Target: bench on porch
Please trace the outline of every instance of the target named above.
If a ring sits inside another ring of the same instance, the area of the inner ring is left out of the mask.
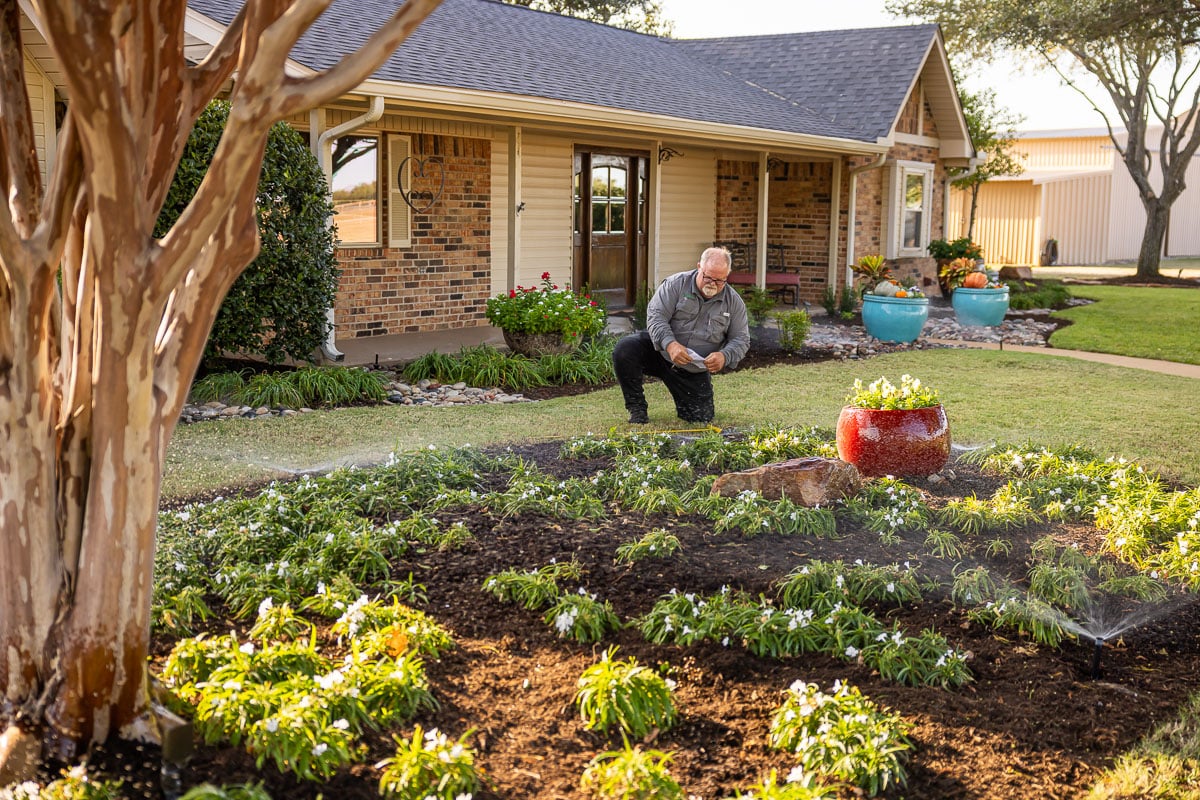
[[[792,294],[792,303],[794,307],[799,308],[800,274],[786,270],[784,266],[784,244],[768,244],[767,256],[766,289],[783,292],[790,289]],[[731,255],[731,271],[728,278],[729,284],[756,286],[755,261],[755,244],[735,241],[714,242],[714,246],[727,248]]]

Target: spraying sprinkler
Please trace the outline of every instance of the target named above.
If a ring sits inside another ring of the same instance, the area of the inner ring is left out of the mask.
[[[1091,676],[1092,680],[1099,680],[1101,676],[1101,671],[1100,664],[1102,651],[1105,641],[1103,637],[1096,637],[1094,641],[1094,647],[1091,664]]]

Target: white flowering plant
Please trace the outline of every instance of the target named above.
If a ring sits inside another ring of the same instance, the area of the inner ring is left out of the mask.
[[[757,783],[744,790],[740,790],[728,800],[835,800],[838,795],[836,787],[830,785],[818,776],[806,772],[800,767],[794,767],[782,781],[779,777],[776,770],[772,769]]]
[[[503,602],[511,602],[533,611],[544,609],[557,601],[561,594],[558,580],[578,580],[582,574],[581,566],[577,561],[554,562],[533,570],[509,569],[487,577],[481,588]]]
[[[375,765],[381,771],[379,789],[381,796],[390,800],[470,800],[480,783],[475,764],[475,752],[465,744],[472,731],[453,741],[437,728],[425,731],[417,724],[410,739],[394,737],[397,748],[393,756]]]
[[[917,378],[903,374],[898,387],[884,377],[865,385],[861,379],[855,379],[852,393],[845,398],[848,405],[859,408],[883,410],[906,410],[933,407],[941,404],[937,391],[925,385]]]
[[[816,684],[797,681],[789,690],[785,700],[772,717],[769,739],[771,747],[793,753],[804,771],[848,782],[872,797],[894,786],[901,786],[906,782],[905,761],[912,745],[907,736],[907,726],[899,715],[882,710],[849,684],[836,681],[830,693],[822,692]]]
[[[680,549],[680,540],[676,535],[662,528],[655,528],[636,540],[624,543],[617,547],[614,562],[619,565],[632,565],[638,562],[649,559],[667,559]]]
[[[608,751],[597,756],[588,764],[581,779],[581,789],[587,796],[607,800],[633,800],[637,798],[652,798],[656,800],[684,800],[685,795],[681,787],[670,775],[668,765],[672,758],[671,754],[657,750],[632,747],[627,740],[620,750]]]
[[[672,694],[673,682],[644,666],[638,664],[633,658],[623,661],[614,659],[618,648],[612,647],[605,651],[600,661],[584,670],[577,682],[577,692],[574,699],[586,728],[606,734],[615,729],[635,739],[642,739],[654,729],[662,731],[672,727],[677,715]]]
[[[592,643],[600,641],[607,633],[616,631],[622,626],[609,601],[600,602],[594,594],[589,594],[581,587],[576,594],[564,594],[544,613],[544,621],[553,627],[560,638],[572,639],[582,643]]]

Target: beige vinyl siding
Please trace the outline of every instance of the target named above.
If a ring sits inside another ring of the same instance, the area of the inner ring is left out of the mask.
[[[1109,172],[1044,183],[1042,187],[1044,202],[1042,240],[1053,238],[1057,240],[1059,264],[1095,264],[1107,260],[1107,233],[1111,204],[1112,176]]]
[[[490,233],[491,237],[491,289],[490,296],[507,290],[507,272],[509,216],[512,212],[509,194],[509,135],[502,131],[492,137],[491,142],[492,163],[491,168],[491,183],[492,189],[491,204],[492,212]]]
[[[659,219],[659,247],[653,279],[655,285],[669,275],[690,269],[695,266],[701,252],[713,243],[716,220],[716,174],[717,154],[714,150],[688,147],[685,157],[671,159],[660,166],[661,204]]]
[[[980,188],[973,239],[982,246],[985,259],[989,264],[1036,264],[1041,245],[1037,242],[1037,221],[1040,211],[1040,187],[1033,186],[1027,181],[991,181]],[[958,226],[950,229],[955,232],[950,238],[966,235],[970,196],[965,192],[952,189],[952,208],[962,209],[957,212]],[[957,215],[952,211],[952,224]]]
[[[54,93],[53,85],[33,59],[26,55],[24,59],[25,83],[30,104],[36,152],[43,182],[47,182],[49,172],[54,160],[57,143],[55,126]]]
[[[573,256],[572,222],[573,206],[573,146],[570,140],[539,133],[524,132],[523,141],[522,164],[522,201],[526,204],[520,218],[520,257],[517,267],[517,283],[524,286],[539,285],[542,272],[549,272],[553,281],[561,285],[571,283]]]

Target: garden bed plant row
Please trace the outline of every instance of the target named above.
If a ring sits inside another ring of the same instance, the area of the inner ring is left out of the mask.
[[[822,653],[871,669],[884,680],[953,690],[971,679],[968,656],[941,632],[908,630],[880,619],[893,608],[947,599],[981,624],[1010,629],[1051,648],[1075,636],[1081,612],[1101,596],[1119,597],[1121,603],[1158,602],[1177,588],[1200,586],[1200,490],[1181,491],[1127,463],[1079,452],[1010,448],[971,456],[986,471],[1005,479],[989,496],[951,499],[934,508],[923,491],[893,478],[868,482],[861,493],[835,508],[808,509],[747,493],[732,499],[708,493],[716,473],[804,455],[831,455],[829,435],[811,429],[759,429],[746,435],[584,437],[567,443],[560,452],[569,473],[554,475],[512,454],[436,449],[396,457],[380,468],[344,471],[275,486],[252,498],[219,501],[163,513],[157,559],[155,622],[161,635],[187,636],[223,618],[233,628],[180,639],[161,669],[179,704],[208,742],[245,747],[259,764],[322,781],[356,763],[377,765],[370,770],[387,796],[452,798],[475,791],[474,753],[467,728],[454,737],[406,725],[437,707],[438,688],[427,677],[426,662],[454,646],[408,566],[433,551],[445,555],[471,546],[499,521],[519,518],[600,521],[615,514],[640,513],[660,521],[690,516],[719,536],[744,540],[766,534],[799,538],[839,536],[839,525],[854,524],[875,532],[881,547],[917,534],[923,547],[922,565],[806,560],[756,593],[742,586],[709,591],[685,585],[619,614],[589,573],[590,567],[569,561],[512,565],[463,588],[519,603],[564,641],[603,642],[624,626],[635,628],[649,642],[683,648],[741,646],[756,658]],[[795,756],[794,782],[766,773],[742,786],[760,797],[822,796],[839,781],[873,793],[905,780],[904,725],[890,723],[886,754],[853,743],[870,740],[826,722],[800,740],[772,730],[769,737]],[[1009,556],[1006,532],[1035,522],[1095,520],[1116,560],[1086,554],[1048,538],[1033,543],[1024,574],[994,572],[985,565],[989,556]],[[585,793],[620,797],[604,774],[605,764],[626,776],[643,770],[662,779],[670,760],[665,753],[625,746],[599,755],[581,778]],[[656,571],[679,556],[671,532],[660,526],[629,539],[610,554],[615,565]],[[793,686],[794,702],[815,710],[818,687]],[[848,697],[858,704],[859,689],[841,685],[820,697]],[[619,721],[603,730],[638,733]],[[576,702],[582,712],[587,698],[582,682]]]

